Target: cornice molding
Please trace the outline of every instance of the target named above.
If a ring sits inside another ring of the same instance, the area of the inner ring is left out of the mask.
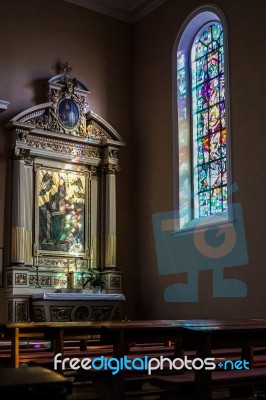
[[[64,1],[84,8],[89,9],[108,16],[130,23],[134,23],[138,21],[158,7],[167,0],[62,0]]]

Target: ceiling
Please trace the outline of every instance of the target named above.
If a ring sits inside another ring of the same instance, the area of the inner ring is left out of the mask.
[[[85,8],[107,15],[111,17],[116,18],[128,22],[132,23],[136,22],[151,12],[160,5],[167,0],[63,0],[65,1],[79,6]]]

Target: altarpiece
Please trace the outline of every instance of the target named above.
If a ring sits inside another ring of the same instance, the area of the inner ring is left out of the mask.
[[[10,137],[10,154],[12,162],[11,243],[9,262],[4,271],[5,284],[2,290],[4,309],[3,319],[9,322],[17,322],[53,320],[58,321],[97,319],[109,319],[115,317],[112,296],[122,294],[121,272],[118,271],[116,263],[116,176],[120,169],[118,159],[118,151],[125,143],[115,129],[103,119],[88,108],[89,89],[80,81],[67,75],[70,69],[66,68],[65,73],[55,76],[48,81],[48,102],[28,109],[15,116],[7,125]],[[66,291],[71,300],[72,293],[82,292],[80,300],[84,299],[82,295],[89,297],[91,289],[83,286],[82,279],[91,268],[102,272],[106,279],[106,284],[100,306],[96,299],[92,306],[84,307],[84,303],[61,304],[59,297],[49,305],[50,316],[45,315],[45,310],[42,303],[34,302],[50,294]]]

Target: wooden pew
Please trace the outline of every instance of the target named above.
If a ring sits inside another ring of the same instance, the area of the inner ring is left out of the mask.
[[[177,398],[181,400],[198,400],[199,398],[195,383],[195,372],[189,372],[182,374],[160,375],[152,377],[151,384],[153,385],[164,390],[164,391],[160,398],[164,400],[176,400]],[[218,388],[229,388],[230,391],[235,388],[244,387],[244,392],[247,396],[247,386],[251,384],[252,392],[256,385],[262,384],[266,385],[266,367],[262,368],[258,368],[247,370],[236,370],[212,372],[211,384],[213,389]]]
[[[57,373],[45,368],[39,367],[23,367],[21,368],[5,368],[1,370],[0,379],[0,384],[1,400],[9,400],[10,398],[31,399],[39,398],[37,392],[42,394],[41,398],[47,398],[52,395],[58,394],[57,399],[66,399],[68,395],[72,393],[73,386],[70,380]],[[47,397],[43,395],[46,393]]]
[[[11,355],[12,367],[18,368],[20,361],[20,340],[30,339],[49,340],[52,344],[54,354],[60,353],[64,354],[64,343],[68,340],[78,340],[82,342],[82,344],[93,334],[100,334],[102,322],[88,322],[84,323],[72,322],[59,323],[53,322],[45,322],[41,323],[33,322],[28,323],[16,323],[0,324],[0,332],[3,338],[11,340]]]
[[[184,354],[184,347],[193,351],[197,351],[197,355],[203,358],[210,356],[212,350],[228,348],[240,348],[245,350],[245,355],[250,356],[251,354],[250,350],[253,344],[261,346],[266,345],[266,321],[261,321],[254,323],[250,320],[242,321],[238,321],[232,326],[232,322],[216,320],[215,323],[208,320],[204,326],[204,321],[195,322],[193,329],[193,322],[181,321],[156,320],[158,321],[133,321],[83,322],[41,323],[7,324],[3,328],[6,335],[12,339],[12,353],[14,357],[14,361],[16,368],[19,364],[19,340],[22,338],[34,338],[47,339],[55,343],[54,348],[54,354],[61,353],[64,358],[65,347],[64,345],[67,340],[85,340],[92,334],[99,334],[101,338],[105,338],[106,342],[113,346],[114,351],[113,356],[118,358],[128,354],[132,343],[158,343],[158,341],[165,343],[169,341],[175,342],[174,357],[182,357]],[[114,394],[116,399],[123,399],[123,378],[121,373],[109,383],[117,388]],[[210,382],[210,377],[203,373],[202,376],[197,379],[202,386],[207,388]],[[206,397],[202,397],[203,400],[209,399],[209,392],[205,391]],[[240,339],[243,335],[245,343]],[[255,336],[255,343],[252,342]]]

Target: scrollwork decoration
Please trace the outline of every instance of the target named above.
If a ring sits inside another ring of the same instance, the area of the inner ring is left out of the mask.
[[[31,165],[32,164],[34,159],[33,158],[31,155],[30,149],[26,149],[15,147],[13,151],[12,150],[12,155],[14,160],[24,160],[25,164]]]
[[[107,174],[115,174],[121,171],[121,169],[119,165],[115,164],[113,164],[109,163],[104,166],[104,169]]]

